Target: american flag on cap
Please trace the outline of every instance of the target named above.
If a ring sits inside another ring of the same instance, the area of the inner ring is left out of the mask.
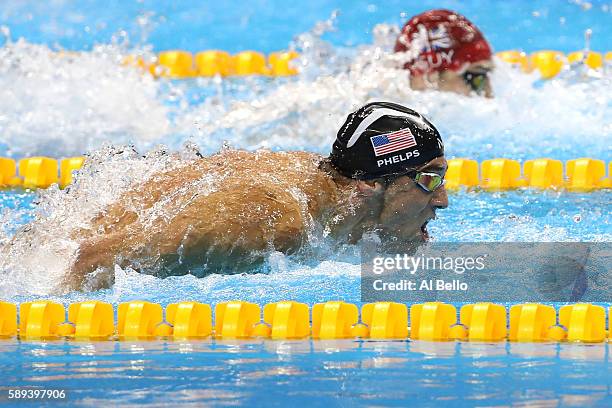
[[[370,137],[371,142],[374,149],[375,156],[379,156],[384,155],[408,148],[412,147],[417,145],[415,138],[409,128],[405,128],[403,129],[389,133]]]

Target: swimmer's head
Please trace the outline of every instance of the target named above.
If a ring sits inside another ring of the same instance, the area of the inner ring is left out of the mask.
[[[427,225],[435,216],[437,210],[448,206],[448,199],[443,182],[447,167],[444,155],[444,147],[439,133],[429,121],[417,112],[397,104],[382,102],[372,102],[350,114],[338,133],[328,162],[341,177],[342,182],[356,188],[363,200],[360,204],[351,203],[352,208],[362,208],[365,212],[361,222],[377,230],[386,243],[422,242],[428,240]]]
[[[403,28],[396,42],[395,52],[402,53],[402,61],[405,61],[404,67],[410,71],[411,77],[411,86],[416,89],[435,88],[441,90],[469,94],[473,92],[487,96],[492,94],[488,77],[488,72],[493,68],[491,47],[477,27],[462,15],[448,10],[430,10],[411,18]]]
[[[338,133],[332,149],[330,160],[335,169],[345,177],[366,180],[403,173],[444,155],[444,146],[439,132],[429,121],[416,111],[397,104],[386,102],[372,102],[350,114]]]

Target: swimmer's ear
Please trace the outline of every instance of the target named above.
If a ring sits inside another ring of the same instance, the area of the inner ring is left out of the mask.
[[[377,180],[356,180],[357,187],[360,192],[366,196],[373,196],[381,194],[384,192],[384,188],[383,183]]]

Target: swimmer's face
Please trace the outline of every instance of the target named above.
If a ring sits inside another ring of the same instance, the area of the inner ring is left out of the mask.
[[[489,98],[493,96],[490,79],[490,74],[493,68],[493,64],[491,60],[483,60],[469,65],[461,71],[456,71],[446,70],[439,73],[435,73],[411,77],[411,87],[417,90],[436,89],[442,91],[458,93],[464,95],[478,94]]]
[[[448,204],[448,196],[443,184],[432,192],[427,192],[422,188],[411,178],[407,176],[400,176],[386,186],[383,207],[380,217],[380,222],[383,234],[391,238],[396,238],[402,241],[423,242],[428,240],[427,224],[430,220],[435,218],[436,210],[446,208]],[[444,177],[447,169],[447,163],[444,157],[439,157],[429,162],[416,170],[421,172],[436,173]]]

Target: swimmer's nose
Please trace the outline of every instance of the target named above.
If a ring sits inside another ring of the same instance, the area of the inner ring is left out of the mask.
[[[433,192],[432,197],[430,202],[433,207],[443,209],[448,207],[448,197],[447,192],[444,186],[441,186]]]

